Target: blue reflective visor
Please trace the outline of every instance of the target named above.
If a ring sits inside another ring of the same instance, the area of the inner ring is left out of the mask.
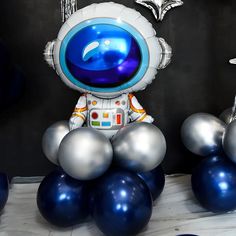
[[[75,28],[79,26],[79,25],[72,29],[63,40],[60,55],[60,60],[63,71],[70,81],[80,87],[85,88],[87,87],[92,88],[96,91],[100,88],[105,90],[110,88],[110,91],[117,90],[117,88],[124,89],[132,80],[136,80],[136,82],[141,79],[148,66],[148,63],[144,63],[143,52],[142,50],[146,50],[148,56],[148,50],[144,39],[142,38],[143,43],[146,47],[142,48],[139,41],[134,35],[118,25],[107,23],[94,23],[80,27],[75,32]],[[117,21],[110,19],[112,21],[117,24]],[[134,77],[138,75],[138,79]]]

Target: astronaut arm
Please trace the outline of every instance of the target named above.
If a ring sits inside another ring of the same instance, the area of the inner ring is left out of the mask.
[[[69,126],[70,130],[73,130],[77,128],[82,127],[86,119],[88,110],[87,107],[87,99],[85,94],[79,98],[79,99],[72,115],[69,122]]]
[[[148,115],[141,105],[139,103],[137,99],[133,94],[129,94],[129,99],[130,107],[129,112],[130,120],[133,122],[144,122],[151,123],[155,120],[149,115]]]

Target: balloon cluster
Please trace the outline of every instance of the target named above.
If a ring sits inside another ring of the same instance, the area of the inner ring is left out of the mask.
[[[38,190],[37,199],[38,207],[43,217],[51,223],[57,226],[64,227],[72,226],[85,220],[88,215],[91,215],[100,230],[107,235],[131,235],[136,234],[146,226],[151,217],[153,201],[157,199],[163,190],[165,182],[165,178],[163,170],[160,165],[165,155],[166,149],[166,144],[165,139],[162,133],[158,128],[151,124],[145,123],[136,123],[130,124],[123,128],[109,141],[100,131],[90,128],[79,128],[69,132],[68,122],[62,121],[53,125],[46,130],[43,139],[43,150],[48,159],[61,167],[44,178]]]
[[[236,121],[234,121],[235,106],[233,109],[228,109],[221,114],[219,119],[209,114],[201,113],[193,114],[184,121],[181,131],[182,140],[187,149],[188,149],[193,153],[205,157],[195,169],[194,169],[191,180],[193,193],[202,206],[208,210],[217,213],[223,213],[232,211],[236,209]]]
[[[3,43],[0,40],[0,84],[1,82],[0,89],[0,108],[4,108],[12,104],[13,103],[18,99],[22,92],[24,83],[24,77],[22,72],[18,67],[18,66],[14,64],[11,58],[11,56],[9,52]]]

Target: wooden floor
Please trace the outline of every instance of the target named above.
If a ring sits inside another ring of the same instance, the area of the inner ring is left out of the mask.
[[[183,234],[193,234],[203,236],[236,236],[236,213],[217,215],[207,212],[200,207],[193,197],[190,188],[190,176],[167,176],[165,189],[160,199],[155,204],[152,217],[148,227],[139,235],[166,236],[173,236]],[[102,235],[93,223],[89,222],[75,227],[63,230],[54,227],[48,224],[40,215],[37,209],[36,202],[36,195],[38,184],[20,184],[16,183],[11,186],[9,200],[1,217],[0,228],[0,236],[86,236],[98,236]]]

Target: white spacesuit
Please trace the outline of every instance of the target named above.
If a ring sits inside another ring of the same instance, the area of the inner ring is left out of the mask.
[[[47,44],[45,52],[45,59],[56,71],[62,80],[70,87],[83,93],[79,100],[71,117],[69,122],[70,130],[78,128],[84,125],[97,129],[104,133],[107,137],[111,138],[118,130],[130,122],[144,122],[153,123],[153,118],[148,115],[132,93],[146,88],[152,81],[155,77],[158,69],[163,69],[169,64],[172,54],[170,46],[166,43],[164,39],[155,37],[156,33],[152,26],[139,12],[116,3],[102,3],[100,4],[93,4],[87,7],[77,11],[71,16],[67,20],[62,27],[56,40]]]
[[[120,128],[124,126],[130,122],[146,122],[151,123],[153,122],[153,118],[147,114],[143,107],[139,103],[136,98],[133,94],[123,94],[117,97],[108,99],[100,98],[91,94],[83,94],[79,99],[74,111],[70,120],[70,130],[72,130],[81,127],[86,121],[87,127],[95,128],[101,131],[110,139]]]

